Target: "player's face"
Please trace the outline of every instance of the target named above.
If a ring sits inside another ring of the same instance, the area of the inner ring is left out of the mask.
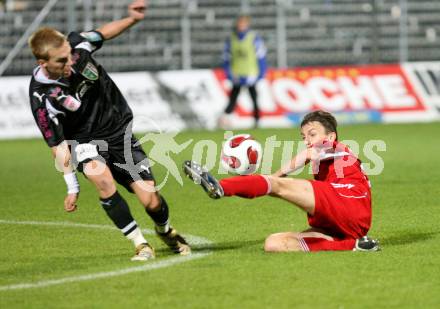
[[[310,147],[315,144],[319,144],[325,141],[329,141],[331,142],[335,141],[336,137],[336,132],[331,132],[327,133],[325,128],[320,122],[316,121],[312,121],[305,124],[301,129],[301,136],[307,147]]]
[[[71,48],[68,42],[66,40],[61,47],[57,48],[53,48],[48,51],[48,55],[49,59],[47,60],[41,60],[40,64],[44,67],[48,74],[50,79],[57,79],[61,77],[69,77],[71,74],[71,67],[73,63],[71,53]]]

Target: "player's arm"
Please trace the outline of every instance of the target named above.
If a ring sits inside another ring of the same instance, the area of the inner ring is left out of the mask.
[[[128,17],[108,23],[97,29],[98,32],[102,35],[104,40],[108,40],[113,38],[117,36],[144,18],[145,14],[145,10],[147,6],[146,0],[134,0],[128,7]]]
[[[266,47],[265,47],[263,39],[258,35],[257,35],[254,41],[254,45],[258,62],[259,72],[257,80],[263,79],[265,75],[267,70],[267,63],[266,59],[267,51]]]
[[[285,177],[289,174],[303,167],[310,162],[310,161],[312,157],[312,148],[307,148],[299,153],[294,157],[290,160],[290,162],[284,166],[279,170],[273,174],[273,176],[278,177]]]
[[[57,169],[63,172],[64,179],[66,183],[67,187],[67,194],[64,203],[64,207],[66,211],[70,212],[75,211],[77,207],[76,203],[79,195],[80,187],[74,170],[71,163],[71,154],[67,142],[63,141],[59,145],[51,147],[52,154],[55,160],[56,165]]]
[[[65,210],[70,212],[76,210],[76,203],[79,192],[79,185],[71,164],[71,158],[70,151],[64,136],[63,127],[59,118],[65,114],[61,106],[73,111],[75,102],[67,101],[68,97],[63,94],[63,91],[57,89],[58,97],[55,98],[47,93],[55,93],[54,89],[44,89],[34,88],[31,83],[30,90],[30,100],[32,113],[37,125],[40,130],[45,141],[51,149],[52,154],[55,159],[57,169],[63,172],[68,189],[64,204]],[[66,107],[64,103],[69,103],[68,105],[73,108]]]
[[[228,80],[233,81],[233,77],[231,67],[231,41],[229,38],[225,43],[222,57],[223,63],[222,65],[225,73]]]
[[[323,141],[310,146],[309,146],[304,150],[299,153],[294,157],[291,160],[287,165],[282,167],[280,170],[273,174],[273,176],[280,177],[284,177],[293,172],[304,167],[306,165],[311,161],[315,162],[329,160],[334,158],[334,154],[337,143],[333,142]]]

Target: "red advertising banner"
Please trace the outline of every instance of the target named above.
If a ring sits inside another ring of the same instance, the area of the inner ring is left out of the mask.
[[[268,71],[265,81],[260,82],[258,86],[263,117],[283,117],[306,113],[312,110],[321,109],[336,113],[370,113],[369,121],[380,121],[388,114],[395,116],[425,113],[431,110],[423,101],[415,90],[410,80],[400,65],[393,64],[391,65],[349,66],[333,67],[320,67],[285,69],[273,69]],[[252,111],[244,106],[242,96],[235,111],[238,116],[247,117],[252,115]],[[216,70],[215,73],[226,93],[230,90],[230,83],[226,82],[224,74],[221,70]]]

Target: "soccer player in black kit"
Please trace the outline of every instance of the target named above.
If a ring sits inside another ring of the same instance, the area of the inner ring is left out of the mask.
[[[93,52],[100,48],[105,40],[112,39],[144,18],[146,6],[145,0],[136,0],[128,6],[128,17],[108,23],[96,30],[82,33],[72,32],[66,37],[53,28],[41,28],[30,37],[29,45],[39,65],[34,69],[29,92],[32,111],[37,124],[55,159],[58,167],[62,169],[67,187],[67,193],[64,203],[65,210],[71,212],[76,210],[79,193],[79,185],[75,172],[74,166],[85,175],[88,180],[95,185],[103,208],[109,217],[127,238],[133,241],[137,252],[132,260],[148,260],[155,257],[154,249],[146,241],[131,214],[126,202],[116,189],[115,181],[134,193],[154,222],[157,235],[176,253],[183,255],[190,254],[191,250],[187,243],[169,223],[168,205],[165,200],[154,187],[155,181],[151,172],[146,155],[131,133],[132,112],[122,94],[102,66],[98,64],[92,56]]]

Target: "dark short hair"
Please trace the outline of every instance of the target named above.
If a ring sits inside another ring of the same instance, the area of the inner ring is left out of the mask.
[[[335,118],[331,113],[320,110],[318,110],[309,113],[305,115],[302,121],[300,126],[302,127],[307,124],[314,121],[318,122],[326,129],[326,133],[328,133],[332,132],[336,133],[336,139],[337,137],[337,122]]]

